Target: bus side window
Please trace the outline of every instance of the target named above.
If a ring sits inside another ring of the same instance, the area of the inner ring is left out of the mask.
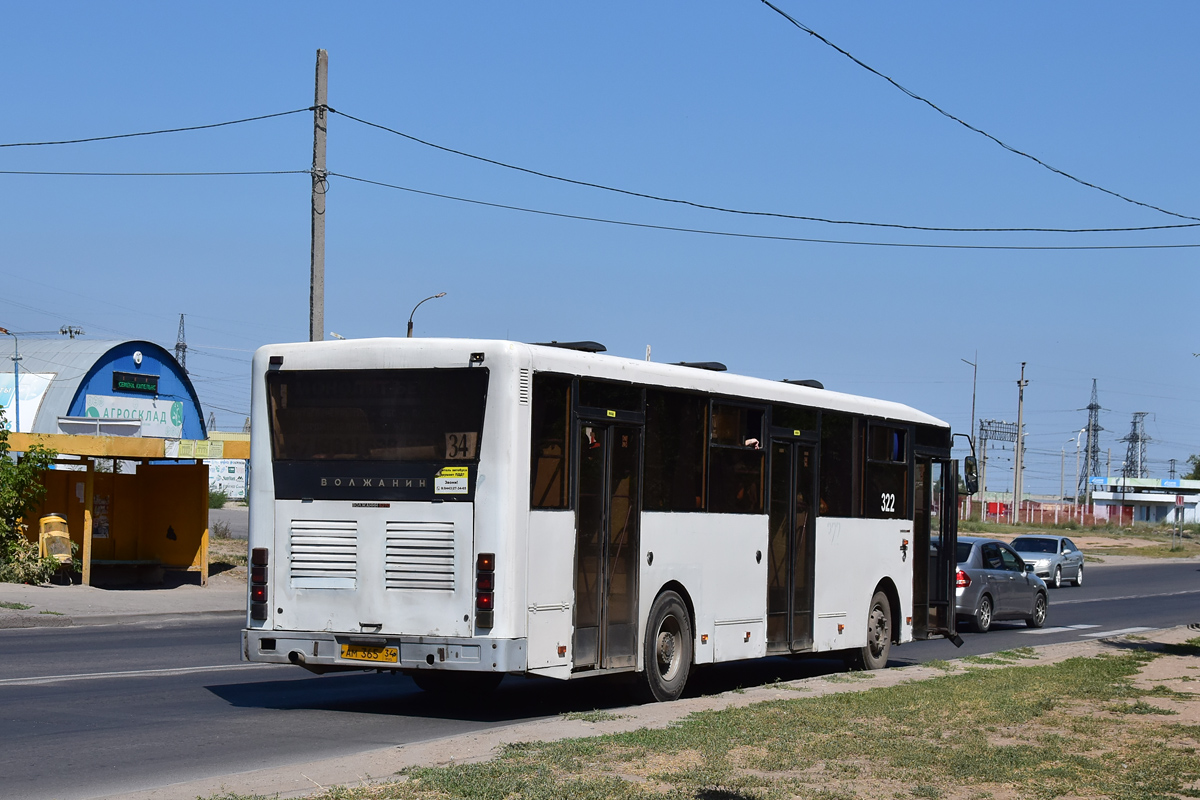
[[[853,429],[853,418],[848,414],[836,412],[823,412],[821,424],[820,475],[819,481],[820,513],[827,516],[848,517],[852,515],[853,482],[854,463],[852,439]]]
[[[905,429],[870,423],[867,433],[865,468],[863,487],[863,515],[869,518],[908,518],[908,433]]]
[[[646,396],[646,425],[644,463],[643,508],[652,511],[700,511],[704,506],[705,425],[708,398],[687,393],[648,389]]]
[[[708,511],[718,513],[763,513],[764,501],[765,452],[762,448],[764,411],[759,409],[713,403],[712,430],[709,457],[709,496]]]
[[[567,474],[569,450],[569,425],[571,377],[539,373],[533,378],[532,416],[531,489],[531,507],[535,509],[564,509],[569,507]]]

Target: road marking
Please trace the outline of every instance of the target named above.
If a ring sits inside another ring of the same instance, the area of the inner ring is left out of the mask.
[[[1153,628],[1141,626],[1114,630],[1082,634],[1083,637],[1098,638],[1115,636],[1152,630]]]
[[[1121,596],[1117,597],[1109,597],[1082,599],[1060,600],[1055,600],[1051,605],[1056,607],[1061,605],[1087,603],[1144,599],[1164,597],[1172,597],[1186,595],[1200,594],[1200,590],[1185,590],[1175,592]]]
[[[125,671],[44,676],[20,678],[0,679],[0,686],[41,685],[64,682],[118,678],[167,676],[238,670],[253,668],[293,666],[288,664],[241,663],[237,664]]]
[[[1051,627],[1038,629],[1028,629],[1022,632],[1027,634],[1038,635],[1066,632],[1096,628],[1101,626],[1094,624],[1077,624],[1075,625]]]

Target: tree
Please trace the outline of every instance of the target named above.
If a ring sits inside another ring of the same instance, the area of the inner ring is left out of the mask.
[[[1191,480],[1200,480],[1200,454],[1190,456],[1187,460],[1187,463],[1192,467],[1192,471],[1188,474],[1183,476],[1184,479]]]
[[[0,563],[6,563],[12,560],[20,549],[26,545],[26,539],[19,521],[43,499],[46,490],[41,478],[42,474],[57,455],[55,451],[36,445],[30,448],[19,462],[10,456],[9,443],[9,431],[6,425],[3,409],[0,409]]]

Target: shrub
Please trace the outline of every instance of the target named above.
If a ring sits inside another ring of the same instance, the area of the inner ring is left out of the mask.
[[[228,499],[228,496],[226,492],[219,490],[216,491],[210,490],[208,495],[209,499],[209,509],[222,509]]]
[[[231,531],[229,523],[224,520],[216,520],[210,524],[210,531],[214,538],[221,539],[229,539],[231,536]]]
[[[20,522],[41,500],[46,490],[41,478],[42,474],[56,456],[56,452],[34,445],[19,462],[9,456],[9,433],[2,408],[0,410],[0,566],[1,574],[24,574],[30,564],[29,545]],[[36,544],[33,548],[33,559],[38,561]]]
[[[0,582],[37,585],[49,582],[59,570],[59,563],[54,557],[40,557],[38,544],[23,539],[9,545],[7,559],[0,563]]]

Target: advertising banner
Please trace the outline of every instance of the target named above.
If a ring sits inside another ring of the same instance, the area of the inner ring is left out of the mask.
[[[56,373],[22,373],[20,375],[20,422],[19,432],[27,433],[32,431],[36,416],[46,392]],[[15,415],[15,399],[13,389],[14,377],[13,373],[0,373],[0,407],[4,408],[5,426],[12,431]]]
[[[86,416],[103,419],[126,419],[141,420],[141,436],[167,438],[181,438],[183,422],[183,402],[177,401],[137,397],[121,397],[87,394],[86,399]]]
[[[224,491],[229,499],[246,499],[246,461],[241,459],[210,459],[203,462],[209,466],[209,491]]]

